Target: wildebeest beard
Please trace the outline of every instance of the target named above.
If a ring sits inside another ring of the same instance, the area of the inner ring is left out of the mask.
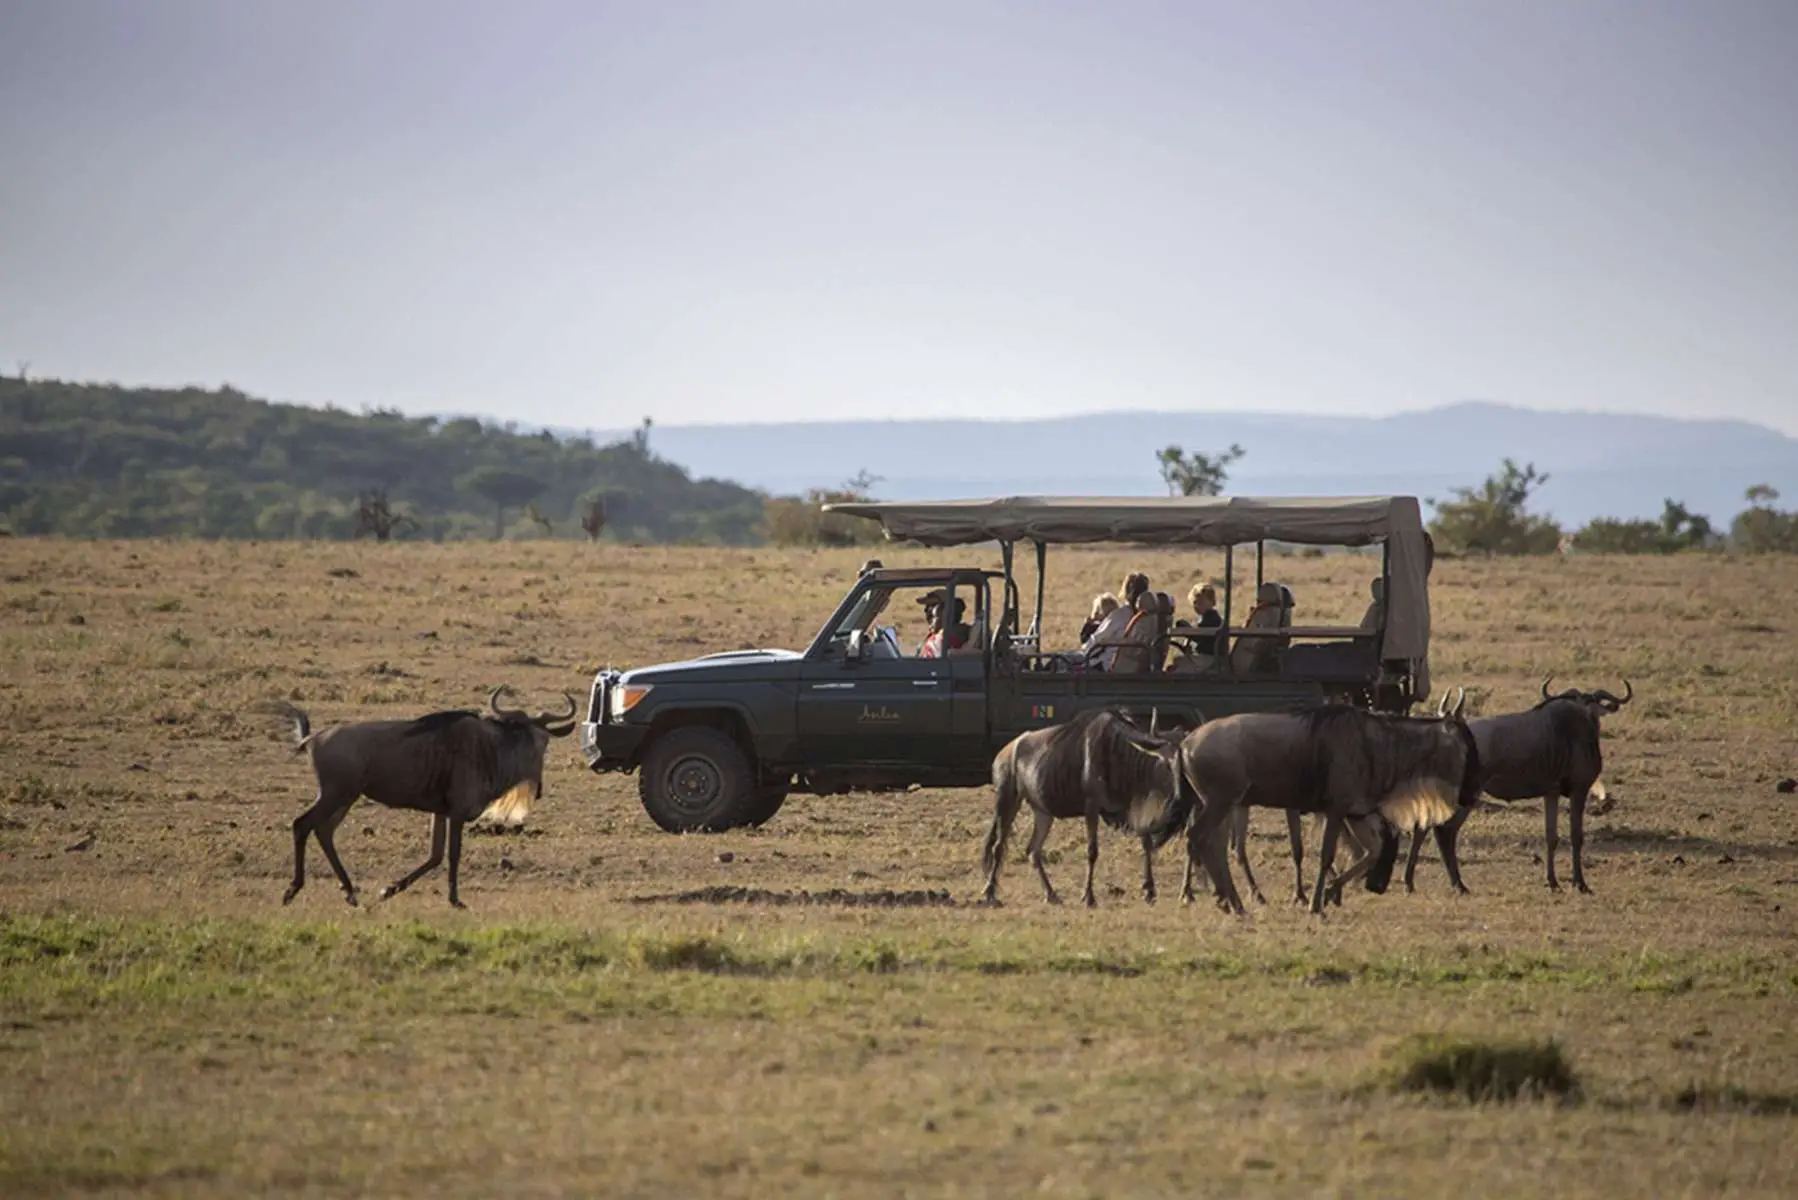
[[[1105,804],[1098,813],[1110,827],[1138,835],[1158,849],[1185,827],[1195,799],[1177,763],[1178,739],[1144,733],[1122,722],[1099,721],[1087,729],[1085,768],[1099,773],[1107,798],[1124,802]]]

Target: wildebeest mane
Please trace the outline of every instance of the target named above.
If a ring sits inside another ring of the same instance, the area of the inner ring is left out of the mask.
[[[1440,744],[1434,739],[1415,735],[1440,724],[1436,719],[1372,712],[1341,704],[1317,705],[1301,714],[1316,751],[1304,774],[1309,794],[1319,797],[1333,767],[1345,759],[1344,736],[1353,736],[1358,744],[1359,770],[1370,773],[1370,777],[1356,780],[1370,798],[1380,798],[1409,782],[1434,774]],[[1471,733],[1456,722],[1465,750],[1478,761]],[[1453,780],[1459,792],[1462,779]]]

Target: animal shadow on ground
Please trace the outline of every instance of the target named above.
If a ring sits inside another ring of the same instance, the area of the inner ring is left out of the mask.
[[[804,905],[881,908],[957,907],[957,903],[947,890],[920,890],[900,891],[885,889],[866,892],[853,892],[835,888],[822,891],[778,891],[738,886],[717,885],[684,892],[631,897],[629,902],[637,904],[763,904],[779,906]]]

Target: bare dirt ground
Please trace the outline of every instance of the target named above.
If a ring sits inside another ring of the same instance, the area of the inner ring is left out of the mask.
[[[253,703],[288,696],[324,722],[478,705],[502,681],[546,708],[564,688],[582,697],[593,670],[747,646],[804,647],[852,579],[863,554],[571,546],[250,545],[12,541],[0,543],[0,1193],[741,1195],[1230,1194],[1798,1194],[1797,798],[1774,790],[1798,769],[1798,562],[1705,557],[1438,564],[1434,582],[1436,684],[1466,684],[1484,712],[1528,705],[1545,673],[1638,695],[1606,728],[1607,780],[1618,806],[1588,824],[1589,897],[1545,890],[1540,811],[1480,814],[1462,840],[1470,897],[1454,897],[1431,854],[1414,895],[1354,893],[1322,922],[1288,904],[1283,822],[1258,815],[1251,850],[1272,903],[1237,921],[1207,906],[1139,903],[1131,843],[1107,836],[1097,911],[1042,906],[1026,865],[1008,865],[999,910],[972,908],[990,797],[976,790],[794,800],[765,829],[702,837],[662,835],[640,810],[633,778],[591,776],[571,740],[554,744],[544,796],[525,831],[469,839],[460,914],[446,907],[441,874],[389,904],[349,910],[316,858],[309,888],[283,909],[293,817],[312,796],[309,771]],[[1416,1032],[1560,1039],[1582,1082],[1576,1102],[1470,1105],[1398,1095],[1380,1086],[1395,1046]],[[1171,593],[1221,569],[1216,557],[1112,549],[1052,554],[1049,611],[1070,643],[1092,593],[1138,566]],[[425,857],[425,821],[364,804],[346,821],[338,843],[365,896]],[[1307,623],[1360,618],[1369,561],[1339,556],[1273,560]],[[1058,827],[1051,869],[1065,892],[1078,887],[1081,832]],[[888,566],[956,558],[882,547]]]

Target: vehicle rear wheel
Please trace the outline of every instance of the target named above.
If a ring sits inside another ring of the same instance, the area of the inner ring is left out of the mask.
[[[733,827],[757,807],[758,798],[754,769],[742,749],[726,734],[711,727],[691,726],[673,730],[653,741],[642,757],[639,779],[639,796],[647,814],[662,828],[670,832],[719,832]]]

